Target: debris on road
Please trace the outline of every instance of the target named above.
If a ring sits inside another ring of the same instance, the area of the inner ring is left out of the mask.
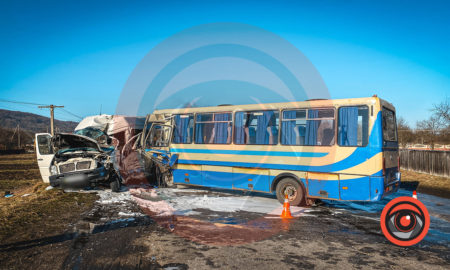
[[[213,216],[215,212],[222,213],[247,212],[265,215],[275,216],[279,217],[282,211],[282,206],[273,198],[269,196],[261,196],[234,194],[227,192],[220,192],[212,190],[171,188],[149,189],[141,189],[130,189],[130,192],[137,204],[143,208],[158,216],[169,216],[173,215],[192,216],[204,214],[205,210],[209,211]],[[308,212],[315,211],[311,208],[290,206],[293,217],[298,217]]]
[[[146,224],[150,222],[150,218],[144,214],[142,212],[133,200],[127,188],[123,187],[120,192],[113,192],[109,190],[100,189],[79,191],[81,193],[96,193],[99,197],[95,202],[93,207],[89,212],[85,213],[80,221],[76,224],[74,224],[74,231],[80,233],[98,233],[117,228],[122,228],[130,226],[135,226],[142,223]]]

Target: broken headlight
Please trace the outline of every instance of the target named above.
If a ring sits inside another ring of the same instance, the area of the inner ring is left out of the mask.
[[[55,175],[58,174],[57,167],[54,165],[53,164],[50,168],[50,171],[51,175]]]

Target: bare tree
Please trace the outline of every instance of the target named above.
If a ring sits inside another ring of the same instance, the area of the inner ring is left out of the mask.
[[[413,132],[410,127],[406,121],[403,117],[399,117],[397,120],[397,124],[398,136],[400,146],[404,147],[409,143],[413,143],[415,138],[415,136]]]
[[[439,127],[439,133],[437,139],[440,143],[446,144],[450,144],[450,98],[448,97],[440,103],[438,104],[434,104],[432,109],[433,115],[437,119],[437,123]]]
[[[440,134],[441,128],[441,122],[439,118],[433,115],[427,120],[425,120],[417,122],[417,129],[416,134],[420,136],[422,139],[423,143],[425,143],[430,144],[432,149],[434,149],[434,145],[439,134]]]
[[[434,104],[433,107],[432,111],[434,116],[438,118],[442,127],[442,129],[445,129],[450,127],[450,98],[447,97],[445,100],[438,104]]]

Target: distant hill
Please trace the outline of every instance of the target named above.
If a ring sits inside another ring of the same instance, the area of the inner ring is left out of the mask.
[[[20,131],[21,145],[33,143],[35,133],[41,133],[50,132],[50,118],[30,113],[17,111],[12,111],[0,109],[0,149],[7,149],[16,148],[18,143],[17,132],[15,134],[14,130],[19,123]],[[73,132],[78,123],[71,121],[65,121],[55,120],[55,132]]]
[[[19,124],[21,129],[35,133],[46,132],[50,130],[50,118],[35,114],[24,112],[16,111],[12,111],[0,109],[0,127],[4,128],[13,129]],[[78,123],[71,121],[66,121],[54,120],[55,127],[58,132],[73,132]]]

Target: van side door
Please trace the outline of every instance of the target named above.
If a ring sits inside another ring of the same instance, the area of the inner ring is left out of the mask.
[[[49,183],[50,169],[50,164],[54,156],[53,149],[51,144],[51,140],[52,136],[47,133],[36,133],[35,136],[35,143],[37,160],[40,172],[42,178],[45,183]]]

